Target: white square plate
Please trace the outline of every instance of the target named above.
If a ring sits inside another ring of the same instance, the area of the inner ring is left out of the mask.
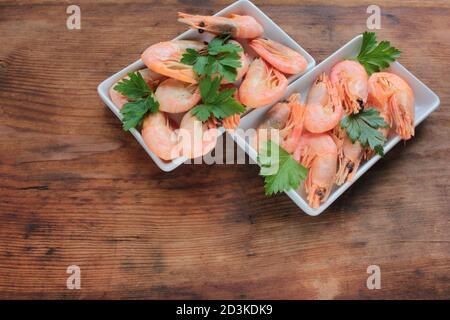
[[[293,93],[301,93],[302,99],[305,100],[310,87],[318,76],[324,72],[328,73],[333,66],[340,61],[357,56],[360,50],[362,41],[362,35],[359,35],[338,50],[302,77],[289,85],[287,92],[284,99]],[[399,63],[396,62],[391,64],[389,71],[398,75],[408,82],[414,92],[415,98],[415,126],[421,123],[432,112],[437,109],[440,103],[439,97]],[[340,186],[335,186],[326,202],[316,209],[310,208],[307,202],[303,188],[287,191],[286,194],[306,213],[312,216],[318,215],[331,205],[337,198],[355,182],[371,167],[381,158],[377,155],[368,161],[362,163],[352,180]],[[270,108],[270,106],[254,110],[242,119],[240,126],[244,131],[251,128],[255,129],[263,119],[265,114]],[[229,133],[240,147],[244,149],[252,160],[256,162],[257,154],[243,134],[238,131],[235,133]],[[401,139],[398,135],[390,137],[384,147],[385,153],[392,149]]]
[[[303,55],[308,64],[307,68],[304,74],[310,70],[315,66],[315,60],[298,44],[290,37],[276,24],[266,15],[252,3],[247,0],[241,0],[232,4],[214,15],[216,16],[227,16],[231,14],[249,15],[255,18],[263,27],[265,31],[264,36],[281,43],[297,51]],[[140,59],[102,82],[98,87],[98,92],[100,96],[105,103],[118,118],[122,120],[122,116],[119,110],[110,99],[108,92],[111,86],[129,73],[146,67]],[[146,145],[139,131],[135,129],[131,129],[130,131],[143,148],[160,168],[162,170],[167,172],[172,171],[188,159],[184,157],[177,158],[172,161],[164,161],[154,154]],[[174,39],[197,39],[204,40],[212,38],[205,33],[201,34],[195,30],[189,30]],[[292,82],[302,75],[296,75],[288,78],[289,82]],[[240,40],[244,47],[246,52],[252,53],[250,48]],[[223,135],[224,129],[219,128],[219,135]],[[175,16],[172,23],[177,23]]]

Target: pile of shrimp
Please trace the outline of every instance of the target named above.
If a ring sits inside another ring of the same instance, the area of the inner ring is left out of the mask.
[[[363,147],[358,141],[352,143],[345,130],[340,127],[340,122],[344,116],[356,113],[365,108],[376,108],[389,126],[380,130],[386,138],[395,133],[405,140],[410,139],[414,134],[414,96],[413,91],[406,81],[395,74],[387,72],[376,72],[369,77],[364,67],[356,61],[345,60],[334,65],[328,75],[324,73],[319,76],[312,85],[309,90],[306,101],[303,105],[298,94],[292,94],[286,102],[278,103],[267,112],[257,131],[259,142],[263,136],[261,129],[278,129],[280,145],[300,163],[310,170],[304,183],[304,187],[309,205],[313,208],[318,208],[329,196],[334,185],[340,185],[352,179],[359,167],[362,160],[366,160],[374,155],[373,151]]]
[[[180,63],[183,54],[188,49],[202,50],[207,46],[206,42],[194,40],[173,40],[155,44],[146,49],[140,57],[147,68],[139,71],[144,79],[155,92],[155,97],[160,106],[158,112],[148,115],[144,120],[141,134],[148,148],[161,159],[169,161],[182,156],[193,158],[203,156],[215,147],[218,135],[216,118],[203,123],[188,111],[200,103],[201,98],[198,86],[198,76],[191,65]],[[223,85],[239,87],[234,98],[248,109],[257,108],[274,103],[282,98],[286,92],[288,84],[287,75],[304,73],[308,63],[301,54],[279,43],[262,37],[264,33],[263,27],[251,16],[233,14],[228,17],[202,16],[180,13],[178,21],[187,24],[201,33],[206,32],[216,35],[229,35],[232,43],[244,48],[241,43],[246,43],[254,52],[250,54],[243,50],[240,54],[241,67],[237,71],[236,80],[232,85],[223,80]],[[110,97],[119,109],[129,100],[113,89],[114,85],[110,88]],[[233,129],[239,125],[241,115],[237,114],[222,120],[222,126],[227,129]],[[179,126],[172,119],[177,118],[176,113],[182,117]]]

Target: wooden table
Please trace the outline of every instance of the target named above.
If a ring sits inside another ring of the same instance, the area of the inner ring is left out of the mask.
[[[450,4],[446,1],[377,1],[382,11],[382,26],[378,37],[390,40],[403,51],[400,62],[438,93],[443,104],[418,128],[415,139],[400,144],[378,163],[320,217],[310,217],[304,214],[284,194],[269,198],[264,197],[262,180],[255,165],[185,165],[170,173],[160,171],[130,134],[122,131],[118,120],[97,96],[96,87],[101,81],[135,60],[146,47],[155,42],[170,39],[186,29],[175,22],[177,10],[210,14],[228,5],[231,1],[150,1],[146,0],[106,1],[76,1],[81,8],[81,30],[67,30],[66,23],[68,1],[2,1],[0,10],[0,298],[72,299],[85,298],[269,298],[306,299],[329,298],[450,298],[450,110],[450,33]],[[354,0],[341,1],[333,6],[326,0],[255,1],[257,5],[316,58],[319,62],[366,28],[367,4]],[[81,269],[81,290],[67,290],[68,265],[78,265]],[[381,290],[367,290],[368,265],[378,265],[381,269]]]

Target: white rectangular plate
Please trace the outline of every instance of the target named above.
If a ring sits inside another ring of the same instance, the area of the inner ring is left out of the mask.
[[[310,70],[315,66],[315,60],[297,43],[290,37],[276,24],[266,15],[252,3],[247,0],[241,0],[232,4],[214,15],[216,16],[227,16],[231,14],[249,15],[255,18],[263,27],[265,31],[264,36],[281,43],[301,53],[305,58],[308,64],[307,68],[304,74]],[[98,92],[103,101],[120,120],[123,120],[119,110],[110,99],[108,92],[111,86],[129,73],[146,67],[140,59],[132,64],[105,80],[98,86]],[[162,170],[167,172],[173,170],[187,160],[184,156],[171,161],[163,161],[150,150],[146,145],[139,131],[135,129],[129,130],[148,154],[160,168]],[[195,30],[189,30],[174,39],[197,39],[204,40],[212,38],[205,33],[201,34]],[[292,82],[302,75],[288,77],[289,82]],[[245,51],[251,53],[250,49],[246,44],[240,41],[244,45]],[[224,130],[220,127],[219,135],[223,134]],[[177,23],[175,16],[172,23]]]
[[[320,74],[324,72],[328,73],[333,66],[340,61],[354,57],[358,54],[361,47],[362,39],[362,35],[359,35],[338,50],[302,77],[289,85],[288,90],[284,98],[285,99],[293,93],[301,93],[303,101],[307,97],[307,93],[315,80]],[[395,62],[390,67],[388,71],[398,75],[408,82],[414,92],[415,98],[415,126],[421,123],[432,112],[439,106],[440,102],[439,97],[399,63]],[[319,215],[329,206],[346,190],[354,183],[371,167],[381,158],[378,155],[363,163],[359,168],[352,181],[346,183],[338,187],[335,186],[326,202],[316,209],[309,207],[303,189],[286,191],[286,194],[307,214],[313,216]],[[257,109],[250,113],[241,121],[240,128],[244,130],[257,127],[264,117],[265,113],[270,109],[271,106]],[[257,154],[242,134],[237,133],[229,133],[239,146],[245,150],[253,161],[256,161]],[[389,138],[384,147],[385,153],[392,149],[400,140],[400,136],[396,135]]]

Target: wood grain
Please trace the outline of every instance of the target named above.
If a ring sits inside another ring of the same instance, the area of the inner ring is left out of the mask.
[[[398,146],[364,176],[319,218],[305,216],[285,194],[266,199],[263,192],[263,184],[255,165],[185,165],[170,173],[162,173],[131,136],[121,130],[119,121],[103,104],[95,91],[98,83],[135,60],[149,44],[173,38],[185,29],[174,21],[178,10],[210,14],[226,6],[231,1],[132,1],[77,1],[82,10],[82,30],[66,29],[66,1],[20,1],[0,2],[0,298],[72,299],[87,298],[246,298],[307,299],[414,298],[439,299],[450,298],[450,143],[449,78],[450,60],[450,7],[448,1],[378,1],[383,13],[380,37],[389,39],[404,51],[400,62],[440,95],[442,105],[418,129],[414,139]],[[320,62],[365,28],[367,4],[354,0],[329,2],[325,1],[263,0],[255,3]],[[81,267],[81,290],[66,290],[66,268],[73,263]],[[382,290],[368,290],[366,268],[373,264],[380,265],[382,274]]]

